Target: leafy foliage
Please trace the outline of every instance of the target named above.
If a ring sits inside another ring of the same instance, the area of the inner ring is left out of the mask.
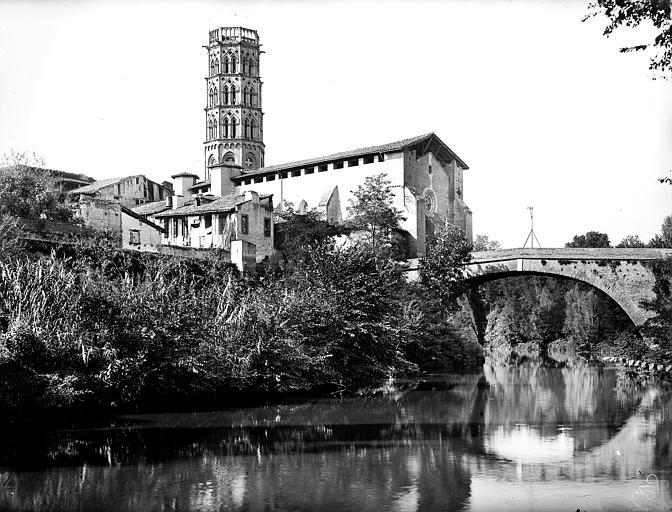
[[[446,222],[428,237],[426,245],[426,257],[421,261],[420,276],[422,285],[439,300],[441,307],[453,310],[456,306],[454,298],[464,292],[464,288],[462,284],[463,276],[463,266],[470,261],[471,244],[467,240],[464,233],[460,228]]]
[[[575,235],[572,241],[565,244],[565,247],[572,248],[607,248],[611,247],[608,235],[607,234],[595,231],[590,231],[583,235]]]
[[[501,245],[498,241],[494,240],[490,240],[487,234],[479,235],[477,234],[473,243],[473,251],[485,251],[498,250],[503,249]]]
[[[647,246],[641,241],[638,235],[628,235],[615,247],[620,248],[643,248]]]
[[[363,185],[359,185],[357,190],[353,191],[354,199],[351,199],[351,204],[348,208],[349,217],[348,222],[351,227],[367,234],[365,240],[374,253],[382,249],[391,247],[391,232],[399,227],[400,222],[404,220],[402,212],[393,206],[394,195],[391,185],[385,174],[366,177]]]
[[[642,25],[654,26],[656,34],[652,41],[636,45],[621,48],[620,52],[627,52],[649,50],[651,54],[649,68],[667,79],[672,75],[672,32],[671,5],[669,0],[595,0],[589,6],[589,13],[583,20],[601,14],[607,17],[608,23],[604,30],[604,35],[609,37],[615,30],[625,27],[633,28]]]
[[[48,176],[44,174],[43,170],[21,165],[0,168],[0,215],[5,215],[35,219],[43,218],[59,221],[68,221],[73,218],[74,212],[51,187]]]
[[[300,259],[314,250],[322,247],[333,246],[333,237],[341,233],[340,228],[330,225],[322,219],[322,213],[314,208],[304,214],[296,212],[291,203],[286,203],[285,209],[278,214],[279,220],[278,226],[279,238],[277,245],[286,260],[293,260]]]

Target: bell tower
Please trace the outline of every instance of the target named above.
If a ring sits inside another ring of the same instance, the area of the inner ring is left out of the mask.
[[[260,63],[260,46],[258,34],[255,30],[238,27],[222,27],[209,31],[209,44],[204,46],[208,54],[208,71],[206,79],[206,136],[204,144],[205,168],[205,179],[209,179],[214,168],[224,167],[238,173],[254,170],[264,166],[263,119],[261,96]]]

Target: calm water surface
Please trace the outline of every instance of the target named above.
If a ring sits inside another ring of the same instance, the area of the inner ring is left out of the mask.
[[[301,511],[305,510],[398,511],[441,510],[672,510],[672,451],[672,393],[658,386],[638,387],[614,370],[572,363],[560,368],[529,360],[516,366],[488,359],[481,372],[470,375],[442,375],[406,385],[394,393],[384,396],[332,399],[204,413],[125,416],[106,428],[54,432],[25,450],[29,465],[20,462],[23,447],[17,449],[19,457],[0,456],[0,510],[74,510],[93,511],[198,510]]]

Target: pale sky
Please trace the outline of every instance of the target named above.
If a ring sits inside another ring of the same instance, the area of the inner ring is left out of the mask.
[[[633,37],[603,38],[603,19],[580,23],[589,0],[504,1],[288,2],[255,1],[151,2],[12,2],[0,2],[0,154],[11,148],[35,151],[44,157],[48,167],[87,174],[98,179],[140,173],[161,182],[178,170],[202,173],[206,66],[205,49],[210,28],[239,25],[258,30],[264,50],[261,63],[267,165],[383,143],[433,131],[471,167],[465,174],[464,196],[474,215],[474,233],[485,233],[508,247],[521,246],[529,230],[528,204],[535,207],[535,230],[543,246],[561,246],[575,235],[592,229],[608,233],[614,244],[630,233],[647,240],[659,230],[664,216],[672,213],[672,188],[655,181],[672,167],[672,82],[652,79],[646,55],[618,53],[619,46]]]

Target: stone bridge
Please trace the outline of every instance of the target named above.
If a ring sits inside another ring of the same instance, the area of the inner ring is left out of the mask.
[[[468,284],[476,285],[495,280],[521,275],[552,276],[580,281],[589,284],[605,293],[620,306],[636,326],[641,326],[650,318],[654,317],[655,313],[645,308],[642,303],[655,299],[654,287],[655,279],[650,263],[672,257],[672,249],[598,248],[543,248],[541,249],[511,249],[492,251],[474,252],[470,263],[465,269]],[[417,276],[417,265],[411,264],[411,276]]]
[[[472,259],[466,270],[468,283],[477,284],[518,275],[557,276],[587,283],[604,292],[622,308],[636,326],[640,326],[656,314],[644,308],[642,303],[655,299],[654,286],[656,280],[648,262],[663,260],[672,256],[672,249],[564,248],[555,249],[512,249],[472,253]]]

